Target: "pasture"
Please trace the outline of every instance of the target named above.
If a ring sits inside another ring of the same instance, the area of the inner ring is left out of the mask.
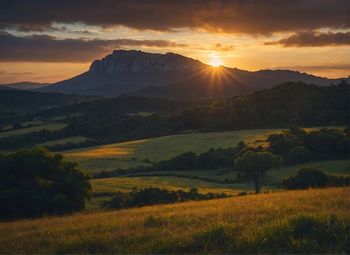
[[[64,145],[68,143],[81,143],[90,140],[89,138],[81,136],[72,136],[74,137],[70,137],[54,140],[48,141],[43,143],[37,144],[37,146],[41,146],[46,147],[57,145]]]
[[[267,137],[272,134],[282,132],[282,129],[258,129],[256,130],[243,130],[219,132],[195,133],[188,133],[131,141],[77,149],[62,152],[69,160],[76,161],[81,165],[82,169],[88,172],[98,172],[102,170],[111,170],[119,168],[127,168],[142,165],[148,165],[147,161],[157,162],[175,157],[182,153],[191,151],[198,154],[207,151],[211,148],[226,148],[236,146],[241,140],[251,146],[265,146]],[[308,131],[318,128],[307,128]]]
[[[59,130],[64,128],[68,125],[65,124],[56,123],[52,124],[48,124],[35,126],[29,127],[13,130],[0,132],[0,138],[3,138],[13,136],[28,134],[29,133],[41,131],[45,129],[50,131]]]
[[[282,131],[279,129],[262,129],[258,130],[246,130],[222,132],[196,133],[190,133],[145,139],[84,148],[62,152],[68,159],[79,163],[83,170],[90,172],[97,172],[103,170],[111,170],[119,168],[127,168],[142,165],[147,165],[146,159],[153,162],[158,162],[162,160],[166,160],[185,152],[192,151],[196,153],[204,152],[212,148],[223,148],[234,147],[238,142],[243,141],[251,145],[264,145],[267,136],[273,133]]]

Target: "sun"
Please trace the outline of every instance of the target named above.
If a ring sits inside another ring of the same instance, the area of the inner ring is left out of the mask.
[[[218,57],[212,57],[209,62],[210,65],[214,67],[218,67],[222,65],[222,62],[220,58]]]

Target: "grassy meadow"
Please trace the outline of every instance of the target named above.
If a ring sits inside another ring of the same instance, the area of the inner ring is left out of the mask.
[[[88,172],[98,172],[102,170],[112,170],[118,168],[127,168],[147,164],[146,159],[155,162],[172,158],[182,153],[191,151],[197,153],[201,153],[207,151],[211,148],[226,148],[236,146],[238,142],[243,141],[247,144],[253,146],[265,146],[267,137],[271,134],[281,132],[281,129],[259,129],[255,130],[244,130],[220,132],[196,133],[190,133],[167,136],[125,142],[85,148],[70,150],[62,152],[68,159],[79,163],[82,169]],[[305,130],[311,130],[317,128],[308,128]]]
[[[65,124],[55,123],[53,124],[48,124],[35,126],[29,127],[13,130],[0,132],[0,138],[5,138],[5,137],[21,135],[27,134],[29,133],[41,131],[45,129],[51,131],[62,129],[66,127],[67,125]]]
[[[74,137],[70,137],[54,140],[49,141],[42,143],[36,145],[42,147],[47,147],[57,145],[64,145],[67,143],[80,143],[85,142],[91,139],[81,136],[72,136]]]
[[[0,253],[183,253],[269,253],[301,253],[342,253],[349,252],[350,196],[350,188],[327,188],[273,193],[257,195],[252,195],[205,201],[199,201],[106,212],[88,213],[78,213],[70,216],[58,217],[51,217],[29,220],[19,220],[14,222],[0,223]]]

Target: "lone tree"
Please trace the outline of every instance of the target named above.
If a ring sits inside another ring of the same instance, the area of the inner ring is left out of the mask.
[[[279,166],[281,162],[281,157],[265,151],[257,152],[248,151],[239,157],[235,160],[235,169],[243,174],[242,176],[252,181],[254,181],[256,194],[260,193],[263,179],[265,175],[267,170]]]
[[[76,163],[66,162],[60,154],[51,154],[48,150],[41,148],[29,149],[10,154],[0,154],[0,206],[1,204],[0,218],[7,219],[25,217],[35,217],[47,214],[63,214],[84,209],[85,205],[85,200],[90,197],[91,189],[88,176],[79,170]]]

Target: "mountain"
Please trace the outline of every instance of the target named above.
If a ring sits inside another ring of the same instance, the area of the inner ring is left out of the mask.
[[[338,84],[341,79],[327,79],[300,72],[287,70],[264,70],[252,72],[241,70],[234,68],[222,67],[218,67],[214,69],[210,67],[205,71],[186,80],[179,81],[160,87],[148,87],[132,93],[130,94],[137,96],[155,97],[178,98],[219,98],[223,97],[227,98],[238,95],[248,94],[259,90],[272,88],[276,85],[288,82],[303,82],[309,84],[315,84],[323,86],[328,86],[332,84]]]
[[[151,86],[162,86],[191,77],[195,73],[202,69],[206,65],[196,60],[172,53],[160,54],[155,54],[132,50],[128,51],[122,50],[118,50],[100,60],[95,60],[91,65],[88,71],[70,79],[58,82],[40,90],[45,91],[68,93],[76,93],[90,95],[115,96],[132,92]]]
[[[89,71],[67,80],[61,81],[40,89],[42,91],[83,94],[87,95],[116,96],[124,94],[131,94],[145,96],[151,96],[180,98],[185,97],[210,98],[221,97],[229,97],[271,87],[277,84],[289,81],[295,82],[298,81],[322,85],[329,85],[339,81],[314,76],[309,74],[286,70],[265,70],[254,72],[245,71],[234,68],[222,67],[215,68],[207,65],[197,60],[173,53],[159,54],[149,53],[132,50],[128,51],[124,50],[117,50],[100,60],[95,60],[91,65]]]
[[[19,83],[14,83],[0,84],[1,87],[11,88],[13,89],[28,90],[32,90],[44,87],[49,85],[49,83],[44,83],[26,82],[17,82]]]

